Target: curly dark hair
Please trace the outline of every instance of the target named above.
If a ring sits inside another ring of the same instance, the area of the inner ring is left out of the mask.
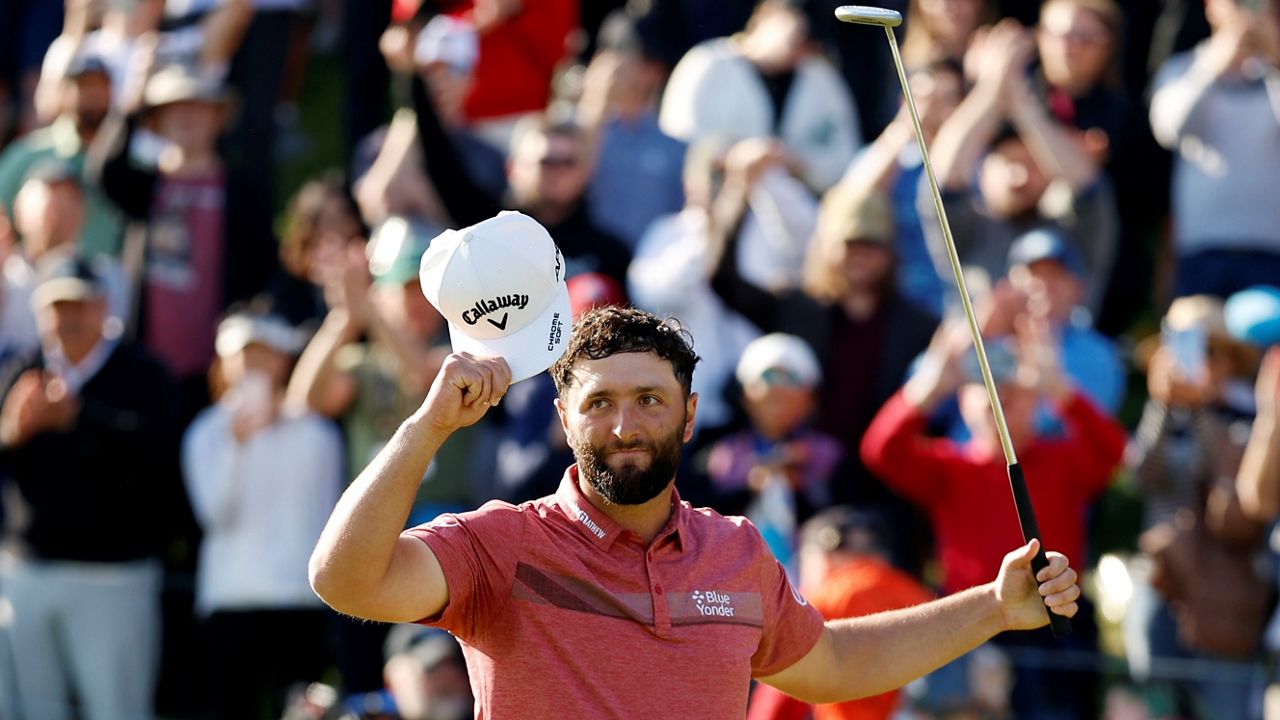
[[[561,398],[573,381],[572,368],[579,359],[602,359],[619,353],[636,352],[652,352],[670,363],[677,379],[682,386],[686,397],[690,396],[693,370],[700,359],[693,350],[693,336],[673,317],[662,318],[634,307],[603,306],[585,312],[574,324],[571,340],[564,354],[549,370]]]

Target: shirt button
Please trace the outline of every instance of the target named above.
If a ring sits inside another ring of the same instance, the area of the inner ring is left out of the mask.
[[[659,595],[663,595],[663,590],[661,586],[659,585],[655,585],[654,588],[654,592]]]

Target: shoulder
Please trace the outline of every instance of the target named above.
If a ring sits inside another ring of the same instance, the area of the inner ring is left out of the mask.
[[[1199,49],[1194,47],[1193,49],[1172,55],[1159,67],[1153,80],[1153,87],[1159,88],[1164,83],[1178,78],[1185,74],[1194,60]]]
[[[682,502],[683,528],[691,537],[685,538],[686,542],[691,539],[705,551],[713,551],[718,554],[755,555],[762,553],[772,559],[772,557],[758,529],[747,517],[732,515],[724,515],[713,509],[706,507],[694,507],[686,502]]]

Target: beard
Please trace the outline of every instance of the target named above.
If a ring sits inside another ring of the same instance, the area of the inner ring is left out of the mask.
[[[568,440],[577,462],[580,474],[603,499],[614,505],[640,505],[652,499],[662,492],[673,479],[680,460],[684,425],[683,420],[672,433],[653,442],[637,441],[625,444],[617,440],[603,447],[593,446],[587,438],[570,436]],[[613,452],[637,449],[647,451],[650,457],[647,467],[640,467],[630,460],[616,470],[607,464],[606,457]]]

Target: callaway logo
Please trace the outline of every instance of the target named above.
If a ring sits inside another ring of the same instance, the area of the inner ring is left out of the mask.
[[[726,594],[717,592],[713,590],[694,590],[691,594],[691,598],[701,615],[705,616],[734,617],[734,609],[731,598]]]
[[[529,296],[522,294],[510,294],[490,299],[476,301],[472,308],[464,311],[461,317],[468,325],[474,325],[484,316],[503,308],[514,308],[521,309],[525,308],[529,300]],[[504,312],[499,322],[487,317],[486,321],[501,330],[505,330],[508,318],[508,313]]]

